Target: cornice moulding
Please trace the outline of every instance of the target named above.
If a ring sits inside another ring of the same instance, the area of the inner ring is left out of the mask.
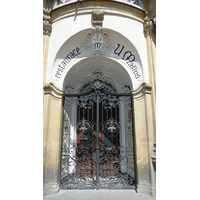
[[[132,99],[137,99],[142,97],[146,94],[151,94],[152,86],[152,85],[147,83],[143,83],[137,90],[131,92],[132,97],[134,98]]]
[[[57,9],[66,5],[73,4],[79,2],[90,1],[88,0],[56,0],[58,1],[54,1],[54,3],[52,7],[52,11],[53,10]],[[127,5],[141,9],[143,8],[139,5],[139,4],[137,0],[109,0],[112,2],[116,2],[118,3]],[[89,0],[95,2],[95,4],[99,5],[100,4],[107,2],[106,0],[100,0],[102,1],[94,0]]]
[[[125,17],[133,19],[138,21],[142,23],[144,23],[145,11],[136,7],[130,6],[119,2],[109,1],[100,1],[100,3],[96,1],[83,1],[79,2],[80,1],[73,3],[65,5],[52,11],[52,23],[53,23],[64,18],[73,16],[75,15],[92,14],[92,11],[96,9],[100,9],[104,11],[104,15],[113,15]]]

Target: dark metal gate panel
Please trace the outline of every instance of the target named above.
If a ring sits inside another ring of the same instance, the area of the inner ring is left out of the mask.
[[[135,183],[134,162],[133,139],[132,116],[131,96],[127,94],[114,94],[99,90],[93,91],[89,93],[81,95],[71,95],[65,98],[63,128],[62,150],[61,169],[61,180],[60,184],[62,189],[72,189],[113,188],[135,188],[134,183]]]

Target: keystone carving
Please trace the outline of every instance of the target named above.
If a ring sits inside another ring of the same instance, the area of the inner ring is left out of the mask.
[[[104,11],[101,9],[97,9],[92,11],[92,16],[93,26],[96,27],[102,27],[103,22],[104,18]]]

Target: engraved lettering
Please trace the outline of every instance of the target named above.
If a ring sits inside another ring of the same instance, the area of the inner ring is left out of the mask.
[[[121,59],[124,59],[126,62],[128,60],[128,62],[126,63],[133,62],[135,60],[135,56],[129,51],[127,51],[126,53],[125,51],[123,58]],[[126,54],[129,54],[126,59],[126,60],[125,59]],[[131,60],[129,60],[131,57],[133,57],[133,59]]]
[[[134,75],[136,79],[140,78],[141,76],[138,71],[138,69],[135,63],[134,64],[135,59],[135,55],[130,51],[126,51],[123,53],[124,48],[123,44],[121,47],[121,44],[116,44],[118,45],[116,49],[114,50],[114,54],[117,54],[115,55],[120,56],[122,53],[122,55],[121,59],[125,61],[126,61],[126,63],[131,70]]]
[[[115,54],[119,56],[120,56],[120,55],[124,48],[124,47],[123,45],[121,51],[117,53],[116,51],[119,49],[120,45],[121,44],[117,44],[118,46],[114,51]]]
[[[57,70],[55,74],[55,77],[60,78],[66,67],[71,60],[72,59],[79,55],[80,53],[81,55],[80,48],[78,47],[75,48],[77,49],[73,49],[69,54],[67,54],[60,64],[58,66]],[[75,53],[76,52],[78,53]]]
[[[78,46],[76,49],[76,50],[78,54],[81,54],[81,52],[79,52],[80,50]]]

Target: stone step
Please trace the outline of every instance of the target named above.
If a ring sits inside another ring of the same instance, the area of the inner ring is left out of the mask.
[[[43,200],[86,200],[114,200],[118,199],[127,200],[155,200],[156,198],[157,197],[152,197],[148,195],[136,193],[135,190],[60,190],[58,194],[48,195],[46,197],[45,195]]]

